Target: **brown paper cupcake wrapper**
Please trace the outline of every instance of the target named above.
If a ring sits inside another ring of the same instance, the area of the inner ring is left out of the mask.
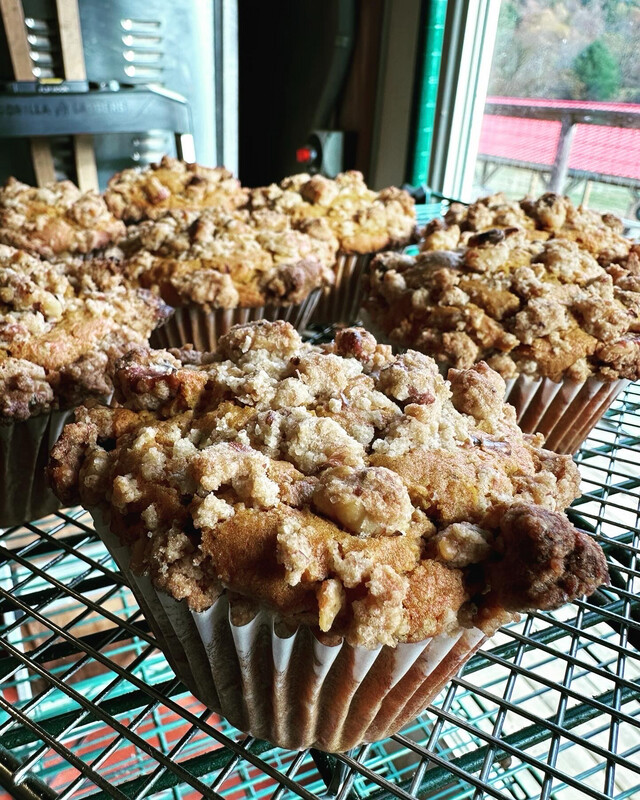
[[[310,322],[327,324],[339,322],[349,325],[357,319],[359,310],[364,297],[365,289],[363,278],[375,253],[348,255],[340,252],[333,268],[335,277],[334,285],[325,287],[312,318]]]
[[[111,531],[100,509],[92,509],[97,531],[122,571],[171,666],[195,697],[242,731],[288,749],[316,748],[337,752],[390,736],[416,717],[428,705],[486,638],[479,629],[461,629],[454,635],[439,635],[418,643],[369,650],[350,646],[345,641],[333,646],[322,644],[308,627],[300,626],[291,636],[278,636],[275,616],[264,609],[245,625],[232,624],[226,595],[221,596],[207,612],[191,612],[185,601],[179,602],[154,588],[149,578],[132,573],[129,565],[130,553]]]
[[[227,333],[233,325],[264,319],[269,321],[284,320],[290,322],[299,332],[306,327],[322,293],[322,288],[313,290],[300,304],[264,306],[247,308],[219,309],[208,311],[195,304],[176,308],[172,317],[162,326],[158,328],[151,334],[150,343],[153,348],[178,348],[190,343],[198,350],[209,352],[215,350],[219,337]]]
[[[507,381],[506,401],[515,407],[518,424],[525,433],[542,433],[545,437],[545,447],[559,453],[574,454],[621,391],[629,384],[624,378],[608,383],[593,377],[581,382],[565,379],[557,384],[547,378],[535,379],[522,375]]]
[[[73,409],[42,414],[26,420],[9,424],[0,424],[0,526],[4,527],[38,519],[60,508],[61,503],[49,488],[46,480],[45,469],[50,451],[59,437],[66,422],[73,418]]]

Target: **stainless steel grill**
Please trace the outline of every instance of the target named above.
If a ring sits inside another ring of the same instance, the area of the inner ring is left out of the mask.
[[[391,739],[335,757],[313,751],[287,752],[242,734],[206,710],[179,683],[156,646],[132,596],[92,528],[88,513],[76,508],[38,522],[0,531],[0,783],[11,797],[22,798],[285,798],[459,798],[512,800],[640,797],[640,562],[639,496],[640,476],[640,385],[632,385],[618,400],[579,453],[584,493],[570,511],[574,522],[592,533],[605,549],[611,568],[612,585],[555,613],[534,613],[501,631],[413,724]]]

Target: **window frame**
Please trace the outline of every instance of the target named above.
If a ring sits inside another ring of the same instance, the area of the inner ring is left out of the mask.
[[[473,200],[473,183],[481,130],[497,31],[501,0],[449,0],[443,45],[439,92],[428,176],[428,181],[431,188],[447,197],[469,202]]]

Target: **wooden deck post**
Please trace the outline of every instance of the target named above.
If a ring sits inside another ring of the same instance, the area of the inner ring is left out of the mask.
[[[562,194],[568,173],[570,152],[575,131],[575,124],[569,116],[564,116],[562,120],[560,135],[549,183],[549,191]]]

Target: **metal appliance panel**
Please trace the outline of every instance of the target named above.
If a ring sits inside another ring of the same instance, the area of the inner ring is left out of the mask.
[[[237,165],[237,150],[228,144],[237,129],[237,69],[230,69],[237,61],[236,34],[236,0],[156,0],[152,3],[141,3],[136,0],[81,0],[80,15],[88,81],[94,85],[153,86],[167,89],[186,97],[191,109],[196,161],[207,164],[226,163],[233,170]],[[94,136],[100,183],[103,187],[111,174],[128,166],[148,164],[165,153],[176,153],[172,132],[161,130],[145,130]],[[35,78],[63,77],[54,0],[23,0]],[[4,177],[12,173],[29,181],[30,166],[22,142],[14,140],[0,151],[0,171]],[[57,172],[61,178],[73,174],[71,144],[68,137],[52,142]],[[0,64],[0,80],[12,80],[11,68],[4,52]],[[222,66],[227,78],[223,87]]]

